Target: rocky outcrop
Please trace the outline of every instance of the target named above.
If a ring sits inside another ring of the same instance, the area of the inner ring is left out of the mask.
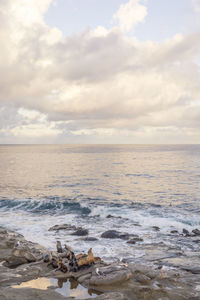
[[[59,288],[69,279],[74,281],[73,288],[76,288],[80,283],[82,289],[91,290],[100,295],[95,298],[99,300],[123,300],[127,299],[136,300],[140,299],[151,300],[166,299],[171,300],[196,299],[200,299],[199,280],[200,282],[199,259],[194,260],[192,256],[196,253],[190,253],[189,259],[183,254],[178,256],[178,252],[162,243],[158,244],[152,244],[147,246],[143,245],[150,257],[144,263],[144,265],[136,264],[135,258],[132,258],[133,264],[127,258],[118,263],[105,263],[99,258],[97,259],[90,250],[87,254],[74,254],[77,262],[80,258],[85,260],[92,259],[92,263],[83,265],[78,270],[70,269],[65,270],[65,264],[74,260],[73,251],[69,245],[63,245],[58,242],[56,251],[49,251],[39,245],[27,241],[20,235],[0,227],[0,258],[2,262],[0,265],[0,299],[7,300],[24,300],[45,299],[70,300],[73,298],[61,296],[58,292]],[[37,278],[42,279],[53,280],[57,282],[45,290],[39,290],[39,288],[15,288],[23,282],[29,281]],[[5,260],[9,261],[12,258],[20,260],[23,264],[11,269],[5,266]],[[180,236],[183,240],[188,240],[188,237]],[[193,234],[189,239],[198,238]],[[139,249],[140,245],[133,246]],[[149,260],[150,266],[146,265]],[[154,261],[154,267],[151,266]]]

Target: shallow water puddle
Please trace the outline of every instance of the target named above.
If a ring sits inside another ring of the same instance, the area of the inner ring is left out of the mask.
[[[43,278],[40,278],[21,283],[22,284],[11,286],[14,288],[33,288],[43,290],[45,290],[51,286],[58,287],[54,290],[64,296],[69,297],[74,297],[79,299],[92,298],[96,298],[97,295],[101,294],[101,293],[91,289],[88,289],[79,284],[77,281],[71,278],[66,280],[60,279],[41,277]]]
[[[65,281],[60,279],[58,280],[54,279],[52,280],[57,281],[58,289],[57,287],[56,291],[64,296],[72,297],[76,297],[79,299],[91,298],[95,298],[102,293],[99,292],[91,289],[88,289],[79,284],[77,281],[72,278],[68,279],[70,280],[65,280]]]

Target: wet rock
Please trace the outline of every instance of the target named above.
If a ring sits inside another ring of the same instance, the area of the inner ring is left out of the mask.
[[[81,240],[85,241],[97,241],[99,239],[92,237],[86,237]]]
[[[86,282],[84,283],[89,282],[87,281],[91,278],[91,274],[90,273],[88,274],[83,275],[78,278],[78,282],[81,283]]]
[[[195,229],[191,231],[193,232],[193,234],[197,236],[200,236],[200,230],[199,229]]]
[[[184,228],[183,229],[182,231],[185,236],[190,236],[190,234],[188,230]]]
[[[81,228],[77,230],[70,235],[74,235],[79,236],[85,236],[89,234],[87,233],[89,233],[87,229],[85,229]]]
[[[75,230],[77,229],[76,226],[75,226],[68,224],[62,224],[60,225],[56,225],[49,228],[48,231],[52,231],[67,230]]]
[[[109,214],[109,215],[106,216],[106,218],[113,218],[113,216]]]
[[[152,226],[152,228],[156,231],[160,231],[160,228],[157,226]]]
[[[103,238],[108,238],[112,239],[119,238],[120,234],[121,233],[115,230],[109,230],[105,232],[100,236]]]
[[[92,275],[90,279],[89,280],[89,285],[100,286],[106,286],[111,285],[117,283],[122,283],[126,281],[132,277],[132,275],[131,271],[127,268],[123,266],[117,265],[110,265],[108,266],[99,268],[98,273],[97,270],[92,272]]]
[[[130,237],[131,236],[127,233],[123,233],[119,235],[119,238],[124,240],[128,240]]]
[[[144,239],[137,237],[135,237],[126,242],[129,244],[135,244],[137,242],[142,242],[143,240]]]
[[[169,233],[174,234],[178,234],[178,231],[177,230],[173,230]]]

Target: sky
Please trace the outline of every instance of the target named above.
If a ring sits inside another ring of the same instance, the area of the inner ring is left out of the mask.
[[[75,143],[155,144],[170,143],[191,144],[200,143],[200,0],[14,0],[0,0],[0,144]]]

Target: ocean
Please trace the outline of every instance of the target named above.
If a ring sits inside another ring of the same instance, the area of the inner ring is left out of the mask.
[[[146,250],[152,245],[164,245],[168,247],[175,247],[186,253],[188,251],[199,252],[200,248],[199,244],[183,238],[182,233],[183,227],[190,232],[195,228],[200,229],[200,145],[0,145],[0,224],[23,234],[26,239],[39,243],[53,250],[57,240],[71,245],[76,252],[85,252],[92,246],[94,254],[108,261],[126,257],[138,261],[143,260],[146,254]],[[95,237],[97,241],[86,241],[81,237],[71,235],[71,231],[64,230],[56,231],[47,230],[57,224],[67,224],[88,229],[90,237]],[[102,233],[111,229],[126,233],[138,235],[142,240],[133,245],[122,239],[106,239],[101,237]],[[171,235],[172,230],[177,230],[179,234]]]

